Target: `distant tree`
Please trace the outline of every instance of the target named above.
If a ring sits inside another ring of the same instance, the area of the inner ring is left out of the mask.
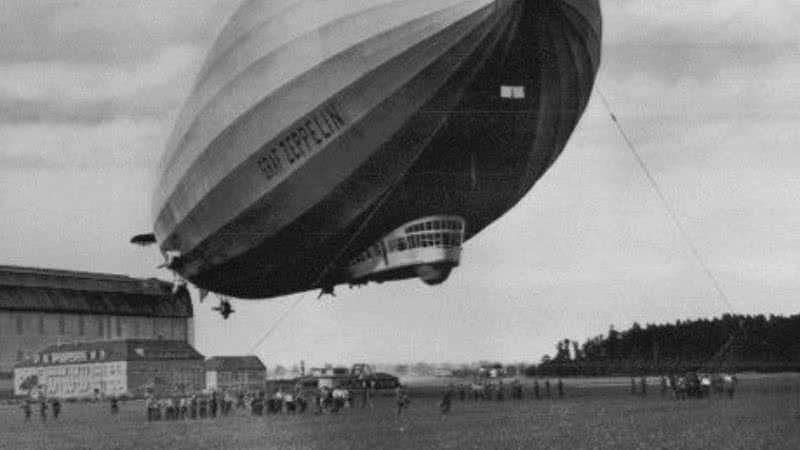
[[[526,377],[533,377],[537,375],[537,367],[534,365],[529,365],[524,368],[524,373]]]
[[[607,343],[606,348],[608,357],[612,360],[616,360],[618,357],[617,351],[619,336],[619,334],[614,328],[612,324],[609,329]]]
[[[287,371],[285,367],[281,365],[276,365],[273,370],[274,376],[277,377],[283,377],[286,373]]]
[[[580,348],[577,340],[573,340],[575,341],[572,341],[573,351],[573,360],[583,360],[584,358]]]
[[[598,374],[628,371],[643,373],[680,368],[712,370],[723,367],[727,370],[800,370],[800,314],[787,317],[772,315],[745,316],[726,314],[718,318],[690,320],[679,320],[673,323],[640,325],[634,322],[628,330],[618,332],[611,326],[607,338],[601,335],[588,339],[579,347],[575,340],[565,339],[557,342],[555,356],[543,358],[539,368],[542,373],[575,373]]]

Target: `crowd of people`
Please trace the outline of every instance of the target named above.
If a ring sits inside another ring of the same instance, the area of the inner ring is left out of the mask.
[[[455,388],[451,386],[451,389],[457,389],[459,397],[462,400],[469,398],[476,401],[491,400],[503,401],[507,397],[511,399],[519,400],[523,398],[523,386],[520,380],[515,379],[506,385],[501,379],[498,383],[491,383],[484,380],[477,379],[468,385],[463,384]],[[532,394],[534,399],[553,398],[553,388],[549,379],[545,380],[541,385],[537,378],[533,383]],[[564,398],[564,382],[559,378],[556,384],[557,397]]]
[[[22,402],[21,407],[23,411],[26,422],[30,420],[34,409],[34,405],[38,406],[41,420],[46,421],[48,417],[48,410],[51,411],[53,419],[58,419],[61,411],[61,401],[57,398],[48,399],[42,395],[37,397],[31,397],[27,398]]]
[[[738,381],[736,375],[727,373],[686,372],[660,376],[660,391],[661,397],[669,396],[676,400],[684,400],[688,398],[710,398],[713,393],[719,396],[727,395],[730,399],[734,397]],[[642,376],[637,384],[636,378],[631,377],[631,395],[647,396],[647,377]]]
[[[298,386],[290,390],[276,389],[269,395],[263,390],[253,392],[223,393],[213,392],[207,395],[195,395],[179,397],[166,396],[160,398],[154,395],[148,396],[145,401],[147,421],[170,420],[201,419],[221,417],[232,415],[253,415],[258,416],[278,414],[304,414],[311,406],[316,414],[330,413],[335,414],[344,408],[352,406],[353,401],[349,390],[342,388],[329,388],[324,386],[317,389],[305,389]],[[368,389],[364,389],[362,406],[371,405],[371,396]]]
[[[327,387],[307,388],[297,385],[293,389],[275,388],[269,396],[264,390],[253,392],[215,392],[185,396],[166,396],[148,395],[145,399],[146,418],[148,422],[161,421],[202,419],[240,415],[302,414],[312,407],[314,414],[338,414],[342,409],[353,407],[356,400],[348,389]],[[660,377],[661,396],[682,400],[688,398],[707,398],[713,393],[733,398],[737,383],[736,375],[689,372],[684,374],[664,375]],[[439,406],[441,414],[450,413],[456,395],[462,401],[523,400],[523,384],[517,378],[506,385],[502,379],[495,383],[485,379],[476,378],[469,384],[449,385],[443,390]],[[21,404],[26,422],[30,420],[37,405],[42,421],[47,421],[49,411],[53,419],[58,419],[61,411],[61,404],[58,398],[47,399],[44,395],[28,397]],[[529,395],[534,399],[563,398],[565,394],[564,382],[559,378],[553,387],[550,380],[533,380]],[[400,385],[395,390],[396,415],[401,416],[411,403],[407,387]],[[374,386],[367,386],[354,391],[361,400],[361,408],[373,408]],[[631,394],[647,396],[648,377],[638,379],[631,377]],[[119,414],[119,399],[112,396],[109,400],[111,415]]]

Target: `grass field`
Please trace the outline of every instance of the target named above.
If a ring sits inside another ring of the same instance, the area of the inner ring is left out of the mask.
[[[337,415],[317,415],[252,417],[248,416],[177,422],[146,423],[142,402],[122,403],[120,416],[110,417],[108,404],[66,403],[60,420],[43,423],[36,416],[27,424],[18,406],[0,406],[0,449],[38,448],[285,448],[290,449],[477,448],[640,448],[644,449],[665,448],[800,448],[800,394],[797,374],[778,377],[744,377],[735,399],[688,400],[681,402],[661,398],[656,388],[651,388],[647,399],[628,394],[629,379],[605,380],[566,380],[566,399],[464,402],[455,399],[451,414],[443,417],[438,411],[436,393],[439,389],[432,384],[414,384],[410,409],[400,418],[395,416],[392,397],[377,397],[374,409],[350,408]]]

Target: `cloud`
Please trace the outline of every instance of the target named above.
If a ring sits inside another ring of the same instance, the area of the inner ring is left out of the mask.
[[[50,62],[0,63],[0,99],[7,107],[0,111],[0,123],[14,123],[34,121],[69,122],[99,122],[118,118],[142,116],[159,116],[163,118],[175,112],[184,99],[201,61],[201,49],[189,46],[174,46],[165,48],[151,60],[129,67],[110,65],[54,61]]]
[[[32,101],[43,101],[50,100],[58,102],[83,103],[126,99],[169,82],[198,64],[200,59],[200,50],[189,46],[174,46],[165,48],[157,57],[145,64],[128,69],[121,67],[92,64],[84,64],[57,62],[39,62],[0,64],[0,95],[12,99]]]
[[[147,166],[152,167],[163,149],[166,135],[168,131],[164,123],[156,120],[143,120],[139,121],[125,119],[91,125],[69,124],[30,124],[7,126],[0,126],[0,166],[5,170],[55,167],[114,167]]]
[[[195,0],[137,0],[74,0],[67,2],[60,0],[4,0],[0,6],[0,61],[66,61],[119,64],[151,58],[165,46],[180,45],[208,46],[225,20],[229,17],[239,0],[206,0],[200,4]]]
[[[777,61],[796,61],[796,56],[800,51],[800,34],[796,25],[800,20],[800,3],[781,0],[767,0],[754,7],[751,1],[709,0],[705,1],[677,0],[667,1],[629,0],[604,3],[604,51],[603,71],[611,78],[622,80],[633,78],[640,74],[671,84],[678,84],[688,78],[709,81],[716,77],[720,70],[732,67],[741,67],[747,70],[770,65]]]
[[[605,15],[604,37],[610,45],[621,43],[650,47],[679,45],[683,47],[739,47],[757,45],[772,45],[786,43],[796,43],[798,36],[797,24],[800,19],[800,4],[791,0],[765,0],[758,2],[757,8],[751,0],[671,0],[667,1],[639,0],[604,2]]]

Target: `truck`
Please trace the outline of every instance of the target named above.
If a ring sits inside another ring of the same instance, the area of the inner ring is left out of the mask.
[[[295,381],[305,387],[327,387],[331,389],[341,387],[351,390],[357,390],[362,389],[367,386],[371,386],[375,389],[394,389],[400,384],[398,377],[382,372],[376,372],[370,364],[359,363],[353,365],[349,370],[344,367],[312,369],[310,375],[298,378]]]

